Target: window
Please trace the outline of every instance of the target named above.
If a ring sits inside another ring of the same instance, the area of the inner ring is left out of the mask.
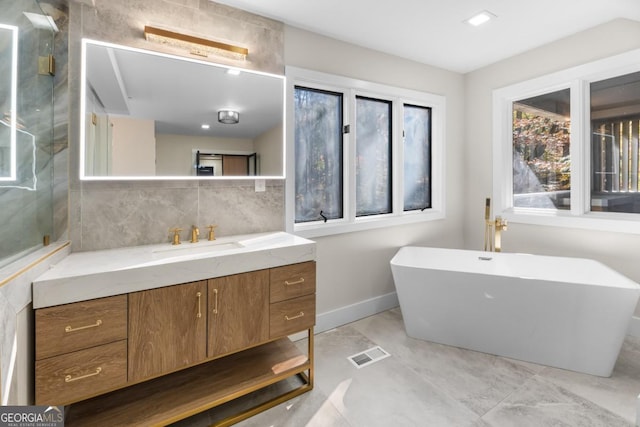
[[[356,96],[356,216],[363,216],[390,213],[392,209],[391,168],[392,102],[382,100]]]
[[[343,217],[343,178],[342,163],[343,141],[342,137],[343,121],[342,106],[343,94],[300,87],[295,87],[294,102],[296,114],[295,129],[295,222],[317,221],[322,218],[335,219]]]
[[[569,209],[570,205],[570,89],[563,90],[513,102],[513,136],[512,140],[513,160],[513,207]]]
[[[287,66],[288,88],[288,120],[287,176],[294,179],[287,179],[287,230],[309,237],[443,218],[444,214],[442,170],[443,153],[444,97],[295,68]]]
[[[639,168],[640,92],[640,71],[608,79],[597,81],[590,84],[591,137],[591,211],[640,213],[640,196],[638,192]]]
[[[494,91],[494,195],[496,212],[515,222],[533,223],[640,233],[640,49],[620,55]]]
[[[431,108],[427,107],[404,104],[404,128],[403,132],[404,142],[404,166],[403,170],[404,182],[404,211],[423,210],[431,207]]]

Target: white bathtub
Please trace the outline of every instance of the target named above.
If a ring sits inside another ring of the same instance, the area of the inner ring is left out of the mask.
[[[419,247],[402,247],[390,262],[407,334],[411,337],[541,364],[607,377],[611,374],[640,294],[640,285],[598,262],[585,259]]]

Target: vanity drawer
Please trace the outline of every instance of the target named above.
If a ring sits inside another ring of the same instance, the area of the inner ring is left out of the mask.
[[[36,346],[36,361],[46,358],[124,339],[127,337],[127,294],[45,308],[36,310],[35,316]]]
[[[35,381],[36,405],[62,405],[67,404],[100,394],[125,385],[127,380],[127,341],[123,340],[38,361],[35,366]]]
[[[314,261],[284,266],[270,269],[270,301],[272,303],[315,293],[316,283],[316,266]]]
[[[284,336],[310,328],[315,325],[315,294],[313,294],[272,304],[270,306],[270,338],[275,338]]]

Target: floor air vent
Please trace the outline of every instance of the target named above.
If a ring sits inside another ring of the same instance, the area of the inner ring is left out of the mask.
[[[353,355],[348,357],[348,359],[353,365],[359,369],[363,367],[371,364],[390,356],[390,354],[384,351],[381,347],[377,346],[362,352]]]

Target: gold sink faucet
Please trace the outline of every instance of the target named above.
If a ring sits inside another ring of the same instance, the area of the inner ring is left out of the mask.
[[[197,243],[199,240],[199,230],[197,226],[193,225],[191,229],[191,243]]]
[[[493,220],[491,220],[491,199],[486,197],[485,208],[485,225],[484,248],[485,251],[490,251],[501,252],[501,232],[507,230],[507,221],[498,216]]]
[[[173,233],[172,241],[172,245],[177,245],[181,244],[180,237],[180,232],[183,230],[180,228],[174,228],[168,230]]]

